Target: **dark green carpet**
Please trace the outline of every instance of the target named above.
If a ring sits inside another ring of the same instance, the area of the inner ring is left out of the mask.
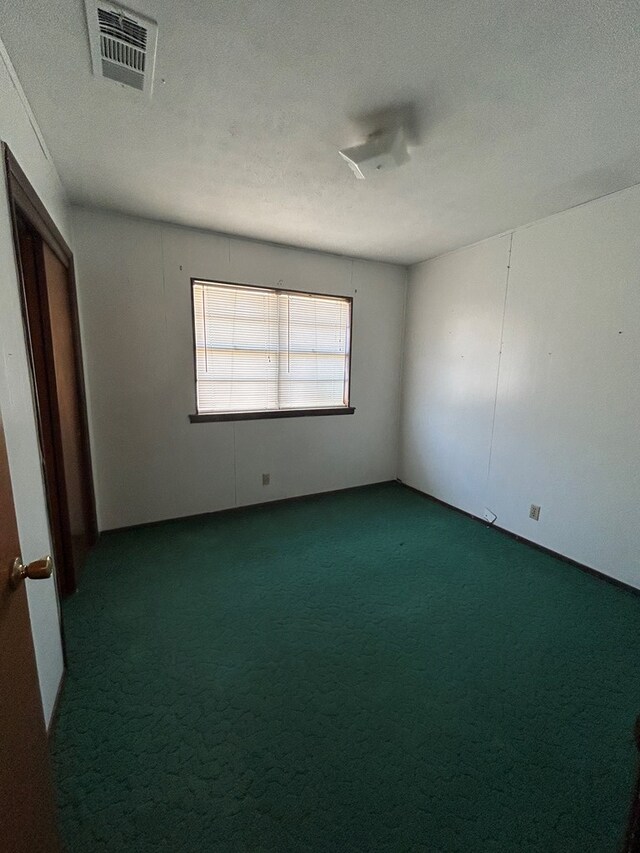
[[[72,853],[100,851],[241,853],[245,851],[410,851],[484,853],[613,853],[624,829],[634,770],[633,721],[640,708],[640,599],[395,485],[389,484],[296,502],[104,535],[92,556],[78,592],[64,607],[70,666],[54,746],[63,834]]]

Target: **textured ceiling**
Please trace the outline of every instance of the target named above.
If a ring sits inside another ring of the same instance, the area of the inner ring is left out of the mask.
[[[159,21],[156,83],[152,100],[92,76],[82,0],[0,0],[1,34],[71,200],[212,229],[352,255],[410,263],[477,240],[640,181],[640,5],[637,0],[231,0],[132,0],[127,4]],[[378,122],[376,114],[391,108],[405,116],[414,140],[411,163],[367,181],[356,181],[336,149],[359,142]]]

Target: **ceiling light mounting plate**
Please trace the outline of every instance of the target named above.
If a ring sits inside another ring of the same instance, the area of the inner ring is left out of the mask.
[[[397,168],[409,160],[406,138],[402,127],[394,130],[380,130],[370,134],[365,143],[340,150],[339,154],[348,164],[358,179],[363,179],[374,176],[382,172]]]

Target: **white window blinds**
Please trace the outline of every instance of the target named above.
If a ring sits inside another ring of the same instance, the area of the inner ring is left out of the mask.
[[[271,411],[347,407],[349,402],[349,379],[351,300],[346,298],[315,295],[249,286],[233,285],[196,281],[193,285],[193,306],[198,414]]]

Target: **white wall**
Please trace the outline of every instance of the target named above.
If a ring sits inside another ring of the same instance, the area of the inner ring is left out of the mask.
[[[640,588],[640,242],[640,190],[637,186],[474,246],[415,266],[411,271],[408,292],[400,476],[403,481],[480,517],[487,506],[498,516],[495,524]],[[527,518],[531,502],[542,506],[539,523]]]
[[[36,422],[25,343],[4,171],[0,169],[0,406],[3,417],[23,561],[28,562],[52,552],[40,460]],[[63,190],[3,46],[0,41],[0,137],[7,143],[65,238],[70,240]],[[26,581],[31,622],[45,718],[48,725],[62,675],[63,665],[58,608],[54,580]]]
[[[73,227],[99,520],[101,530],[392,479],[396,476],[399,393],[406,270],[399,267],[282,247],[93,210],[73,208]],[[352,404],[356,407],[355,415],[191,424],[187,416],[195,411],[190,292],[191,276],[353,296]],[[262,473],[271,473],[271,486],[262,487]]]

